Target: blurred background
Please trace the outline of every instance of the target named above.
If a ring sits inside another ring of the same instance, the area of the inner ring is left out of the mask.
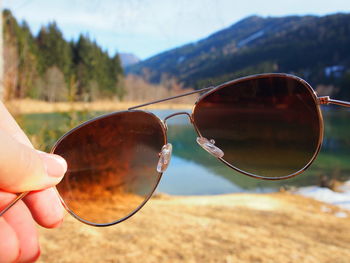
[[[99,1],[67,0],[55,1],[33,0],[2,0],[2,43],[3,57],[0,64],[1,79],[0,96],[37,148],[49,151],[57,139],[70,129],[88,119],[110,111],[125,109],[132,105],[176,95],[253,74],[268,72],[282,72],[296,75],[308,81],[320,96],[330,96],[337,99],[350,101],[350,5],[348,1],[334,0],[330,3],[322,1],[276,1],[182,0],[109,0]],[[322,109],[325,122],[325,137],[322,150],[314,164],[303,175],[293,179],[276,182],[256,180],[239,174],[224,166],[197,146],[195,142],[196,134],[186,118],[175,118],[169,122],[169,140],[173,145],[173,159],[157,190],[158,195],[201,195],[206,196],[234,193],[272,193],[309,186],[321,186],[336,194],[350,178],[350,110],[327,106]],[[179,110],[191,111],[197,96],[192,96],[149,108],[161,118]],[[273,262],[273,256],[238,260],[232,251],[221,252],[211,257],[203,257],[209,262]],[[178,253],[173,258],[180,262],[200,261],[200,256]],[[308,259],[296,248],[297,253],[303,262],[327,262],[331,256],[320,253],[321,258]],[[345,194],[337,199],[327,194],[323,199],[350,207]],[[46,262],[83,262],[76,259],[54,260],[47,255],[43,255]],[[166,256],[160,256],[148,261],[167,260]],[[341,257],[331,262],[347,262],[339,251]],[[350,244],[346,239],[339,247],[350,249],[346,243]],[[119,262],[116,258],[101,262]],[[224,258],[219,255],[227,252],[229,256]],[[48,245],[47,249],[55,249]]]

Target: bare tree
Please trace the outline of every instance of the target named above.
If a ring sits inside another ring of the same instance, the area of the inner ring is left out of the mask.
[[[15,98],[16,96],[18,85],[18,55],[16,46],[14,45],[9,44],[4,46],[4,52],[2,58],[4,58],[4,63],[5,73],[2,77],[1,82],[2,95],[2,100],[6,100]]]
[[[161,84],[152,84],[148,82],[142,78],[138,76],[132,75],[127,75],[123,81],[125,92],[124,100],[128,101],[137,102],[150,101],[178,95],[192,90],[189,89],[184,89],[174,78],[170,79],[163,78]],[[179,99],[173,101],[173,103],[182,103],[193,102],[193,97],[190,96]]]
[[[48,68],[45,74],[45,86],[44,95],[49,102],[62,101],[63,101],[67,100],[68,96],[68,92],[65,81],[63,73],[55,66]]]

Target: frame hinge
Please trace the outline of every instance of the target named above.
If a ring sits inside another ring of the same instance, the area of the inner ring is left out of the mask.
[[[326,105],[330,103],[330,97],[328,96],[321,96],[323,97],[318,97],[318,101],[320,105]]]

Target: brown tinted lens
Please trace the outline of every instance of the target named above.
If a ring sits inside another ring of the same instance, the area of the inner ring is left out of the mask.
[[[319,108],[316,103],[312,90],[301,81],[295,78],[278,75],[267,75],[243,80],[227,84],[201,99],[196,105],[193,116],[196,124],[202,135],[208,139],[214,139],[216,145],[224,151],[223,159],[231,165],[245,172],[262,177],[272,178],[287,177],[305,168],[318,152],[322,127],[322,122]]]
[[[82,219],[97,224],[106,224],[121,220],[137,210],[151,195],[159,181],[161,175],[156,170],[160,152],[162,147],[166,142],[165,134],[161,123],[154,115],[139,111],[131,111],[112,114],[89,122],[67,134],[54,148],[54,153],[60,155],[66,159],[68,164],[68,170],[63,180],[57,187],[59,192],[69,209]]]

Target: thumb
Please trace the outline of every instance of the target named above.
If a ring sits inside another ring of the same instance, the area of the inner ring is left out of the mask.
[[[9,192],[15,193],[35,190],[46,189],[59,183],[67,169],[67,165],[64,159],[57,155],[40,152],[24,144],[20,143],[10,136],[2,131],[0,131],[0,189]]]

